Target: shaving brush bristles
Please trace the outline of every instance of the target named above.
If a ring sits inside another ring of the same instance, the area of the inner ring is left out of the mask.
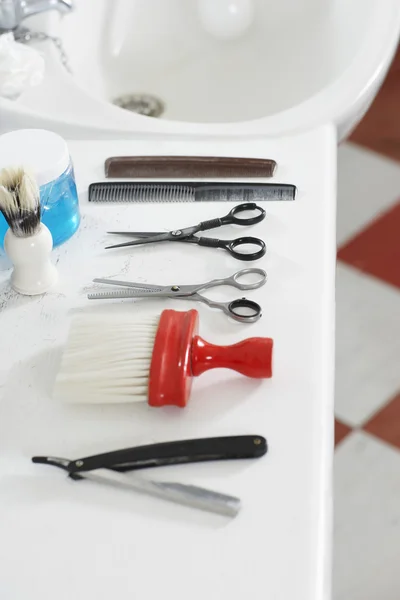
[[[54,390],[54,397],[58,400],[71,403],[122,403],[148,400],[149,374],[154,344],[159,322],[160,316],[138,319],[137,315],[124,313],[117,315],[85,315],[75,317],[72,322],[66,347],[64,351]]]
[[[12,232],[17,237],[28,237],[33,235],[39,230],[41,217],[40,196],[39,188],[33,175],[28,171],[22,168],[5,168],[0,173],[0,209]]]

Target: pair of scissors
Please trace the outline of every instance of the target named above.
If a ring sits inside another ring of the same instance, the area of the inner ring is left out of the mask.
[[[265,218],[266,214],[265,210],[261,207],[254,203],[245,203],[236,206],[225,216],[202,222],[194,226],[167,232],[107,232],[110,234],[130,236],[140,238],[134,241],[111,245],[106,247],[106,249],[125,247],[166,241],[183,242],[197,244],[201,246],[226,249],[235,259],[246,261],[252,261],[257,260],[266,254],[266,246],[263,240],[253,237],[247,236],[229,240],[222,240],[215,238],[201,237],[194,235],[198,232],[217,228],[226,225],[231,224],[243,226],[248,226],[256,224],[260,222]],[[254,216],[248,217],[240,216],[240,214],[249,211],[256,212]],[[252,252],[247,252],[250,247],[258,249]]]
[[[88,294],[88,299],[144,298],[174,298],[191,300],[203,302],[210,307],[219,309],[236,321],[248,323],[256,322],[261,316],[262,310],[259,304],[253,301],[243,298],[228,302],[216,302],[198,293],[202,290],[224,285],[234,287],[241,290],[250,290],[259,288],[266,283],[267,275],[264,270],[257,268],[250,268],[241,270],[226,278],[212,280],[203,284],[191,285],[180,285],[162,286],[98,278],[92,280],[96,283],[109,284],[128,288],[129,289],[106,292],[94,292]],[[244,283],[239,280],[249,275],[260,275],[257,280],[251,283]]]

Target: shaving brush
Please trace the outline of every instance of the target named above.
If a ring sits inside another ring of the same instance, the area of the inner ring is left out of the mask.
[[[22,168],[13,169],[9,168],[0,171],[0,210],[9,226],[4,239],[4,248],[13,265],[13,271],[11,277],[11,285],[14,290],[25,295],[35,295],[45,293],[57,280],[57,272],[50,260],[53,243],[50,231],[41,221],[40,192],[35,179],[29,172]]]

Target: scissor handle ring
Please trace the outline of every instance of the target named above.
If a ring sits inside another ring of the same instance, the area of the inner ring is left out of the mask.
[[[252,225],[260,222],[264,219],[266,215],[266,211],[255,203],[243,203],[238,205],[237,205],[226,215],[225,219],[229,218],[229,221],[224,221],[224,224],[235,224],[239,225],[246,226]],[[236,215],[246,211],[258,211],[259,214],[257,214],[253,217],[241,218]]]
[[[224,246],[230,253],[233,257],[239,260],[246,261],[254,261],[259,259],[265,255],[266,251],[266,246],[264,241],[258,238],[252,237],[242,237],[232,240],[228,240]],[[236,250],[238,247],[249,244],[257,247],[260,249],[257,251],[252,253],[248,253],[240,252]]]
[[[235,272],[231,277],[234,283],[236,288],[243,290],[247,290],[258,289],[266,283],[267,279],[267,274],[264,269],[256,268],[248,268]],[[260,275],[259,279],[251,283],[244,283],[239,280],[249,274],[256,275]]]
[[[245,298],[232,301],[228,306],[228,310],[231,317],[236,320],[240,322],[244,322],[249,323],[256,322],[262,315],[262,311],[261,306],[257,303]],[[248,314],[242,312],[244,308]]]

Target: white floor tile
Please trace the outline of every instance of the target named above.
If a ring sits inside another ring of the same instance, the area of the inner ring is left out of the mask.
[[[356,232],[364,228],[366,224],[397,201],[400,197],[400,164],[350,143],[343,143],[338,150],[338,204],[337,227],[337,241],[339,245],[351,238]]]
[[[335,412],[337,417],[350,425],[357,426],[364,422],[392,396],[400,390],[400,291],[343,264],[338,264],[336,289],[336,377]]]
[[[333,600],[399,600],[400,592],[400,452],[363,433],[353,433],[338,447],[335,457],[335,508]]]

